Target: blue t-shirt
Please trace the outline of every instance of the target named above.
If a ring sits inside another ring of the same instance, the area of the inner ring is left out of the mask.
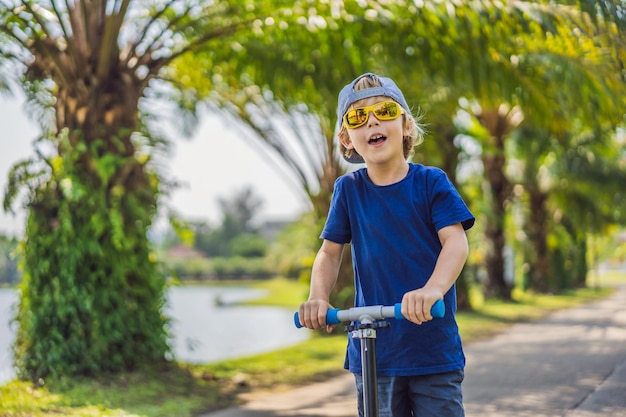
[[[356,291],[355,306],[378,305],[391,305],[401,302],[404,293],[424,286],[432,273],[441,248],[437,232],[444,227],[459,223],[467,230],[473,226],[475,219],[442,169],[411,163],[406,177],[397,183],[379,187],[369,179],[366,168],[344,175],[337,179],[327,220],[320,238],[342,244],[351,243]],[[420,375],[447,372],[464,368],[465,359],[454,314],[456,310],[456,293],[454,285],[444,297],[446,317],[418,325],[406,320],[391,320],[391,327],[377,330],[376,351],[377,373],[382,376],[399,376]],[[361,373],[360,341],[349,337],[345,367],[354,373]]]

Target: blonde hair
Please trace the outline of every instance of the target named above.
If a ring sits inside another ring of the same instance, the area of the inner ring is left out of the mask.
[[[405,109],[405,113],[402,115],[404,124],[403,131],[406,133],[403,137],[403,151],[405,159],[409,158],[414,147],[423,142],[424,131],[423,127],[419,124],[417,119],[412,115],[409,109]],[[372,88],[381,87],[381,83],[377,78],[371,77],[361,77],[354,86],[354,92]],[[342,122],[341,128],[338,134],[339,139],[339,150],[340,154],[347,158],[353,157],[357,152],[353,149],[349,149],[344,146],[343,142],[348,134],[347,129]]]

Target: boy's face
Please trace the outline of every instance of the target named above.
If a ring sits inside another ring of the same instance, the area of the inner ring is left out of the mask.
[[[405,117],[398,117],[392,120],[379,120],[375,115],[370,109],[367,121],[362,126],[352,129],[346,129],[347,135],[339,135],[343,145],[348,149],[355,149],[363,158],[367,165],[374,164],[385,164],[398,161],[405,162],[403,147],[404,121]],[[377,96],[361,100],[354,103],[349,107],[348,111],[355,108],[371,106],[380,102],[393,100],[385,96]]]

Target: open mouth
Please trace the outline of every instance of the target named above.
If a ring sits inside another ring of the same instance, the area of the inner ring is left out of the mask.
[[[374,145],[379,144],[383,142],[387,139],[387,137],[382,135],[376,135],[369,139],[368,143]]]

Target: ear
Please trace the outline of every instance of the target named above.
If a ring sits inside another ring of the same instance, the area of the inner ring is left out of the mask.
[[[404,121],[403,128],[403,137],[412,136],[414,133],[415,129],[415,125],[412,119],[404,115],[402,116]]]
[[[347,149],[354,149],[354,147],[348,133],[346,129],[342,129],[339,134],[338,137],[342,145]]]

